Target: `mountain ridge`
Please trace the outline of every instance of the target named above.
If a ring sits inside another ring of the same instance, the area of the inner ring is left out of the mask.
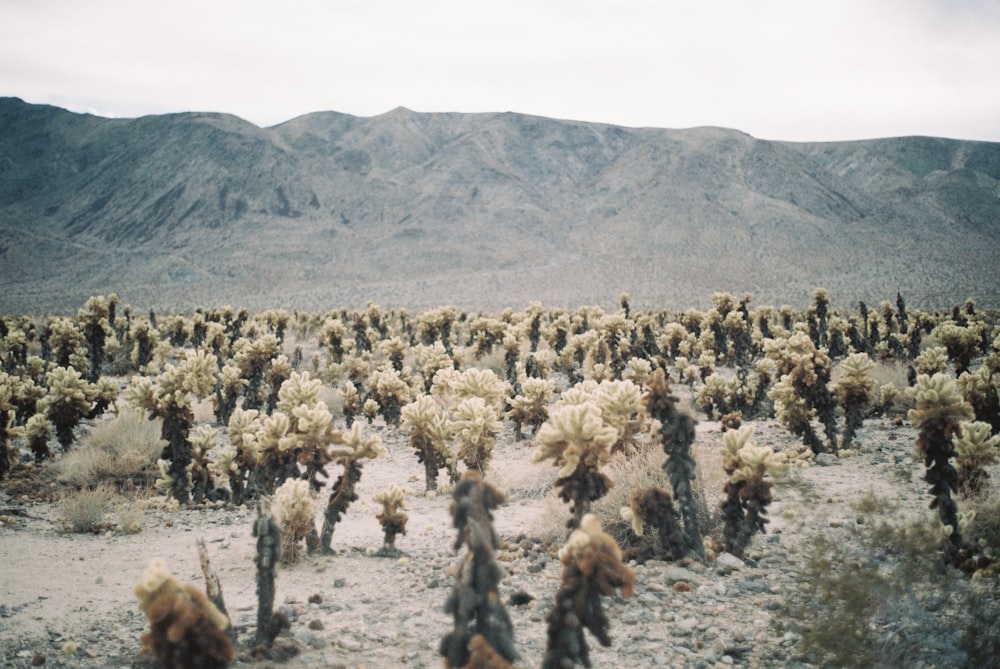
[[[915,306],[946,306],[972,297],[985,306],[1000,306],[1000,144],[924,137],[809,143],[760,140],[740,131],[710,127],[683,129],[632,128],[512,113],[418,113],[401,107],[372,118],[316,111],[264,129],[230,114],[190,112],[125,119],[106,119],[0,97],[0,277],[5,285],[0,311],[73,309],[89,294],[116,292],[123,300],[168,310],[220,305],[322,309],[376,302],[388,307],[424,308],[440,304],[489,309],[523,306],[534,299],[553,305],[612,304],[626,291],[637,307],[684,308],[706,302],[713,291],[752,292],[757,303],[807,304],[813,288],[823,285],[840,304],[891,299],[898,289]]]

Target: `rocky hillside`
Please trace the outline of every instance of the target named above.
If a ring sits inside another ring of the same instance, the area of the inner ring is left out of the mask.
[[[629,128],[512,114],[421,114],[401,108],[371,119],[320,111],[265,129],[225,114],[190,113],[111,120],[0,97],[0,311],[74,310],[89,294],[117,292],[124,302],[167,310],[220,305],[321,309],[377,302],[385,307],[519,308],[536,299],[549,306],[612,305],[627,291],[634,307],[684,308],[706,304],[712,291],[752,292],[756,303],[806,305],[815,286],[826,286],[836,306],[894,298],[898,289],[912,306],[947,306],[973,296],[981,306],[1000,306],[1000,144],[917,137],[834,143],[788,143],[759,140],[734,130]]]

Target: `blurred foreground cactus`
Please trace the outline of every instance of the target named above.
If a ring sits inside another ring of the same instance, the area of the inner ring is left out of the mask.
[[[153,560],[134,590],[140,607],[150,622],[150,631],[142,635],[143,653],[152,653],[158,666],[164,669],[213,669],[227,667],[235,654],[226,631],[229,626],[228,619],[208,598],[204,593],[192,585],[179,583],[171,574],[162,560]]]
[[[460,667],[503,667],[517,658],[513,637],[513,625],[501,602],[498,589],[502,571],[494,555],[500,543],[492,524],[492,511],[502,503],[504,497],[497,489],[485,482],[477,471],[467,471],[453,492],[453,499],[450,510],[458,534],[454,546],[457,551],[464,544],[468,549],[458,568],[455,586],[445,603],[445,611],[453,616],[454,628],[441,641],[439,652],[443,656],[445,667],[456,669]],[[472,657],[472,650],[478,655],[474,663]]]
[[[574,530],[559,554],[563,569],[561,586],[556,595],[554,605],[547,617],[548,628],[546,650],[542,665],[543,669],[565,669],[579,665],[591,666],[584,630],[589,630],[603,646],[611,646],[610,623],[602,607],[601,596],[613,596],[617,590],[625,597],[631,597],[636,574],[622,563],[622,552],[614,539],[603,531],[597,516],[588,513],[581,520],[579,528]]]

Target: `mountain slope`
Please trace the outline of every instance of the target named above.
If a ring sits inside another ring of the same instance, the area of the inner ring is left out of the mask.
[[[168,310],[223,304],[319,309],[375,303],[416,309],[446,303],[465,308],[519,307],[534,299],[554,305],[613,304],[626,291],[636,306],[681,308],[705,303],[712,291],[753,292],[757,303],[805,304],[816,286],[825,286],[840,304],[893,298],[898,288],[913,306],[946,306],[971,296],[984,306],[1000,306],[1000,144],[913,137],[855,142],[804,144],[764,141],[719,127],[682,130],[619,127],[511,114],[420,114],[401,108],[371,119],[320,111],[265,129],[224,114],[188,113],[128,119],[104,119],[2,97],[0,105],[0,311],[71,309],[92,293],[117,292],[123,300]]]

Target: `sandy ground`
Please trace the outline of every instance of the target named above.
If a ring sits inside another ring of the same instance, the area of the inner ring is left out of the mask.
[[[242,645],[236,664],[274,666],[278,660],[252,661],[245,652],[256,620],[253,511],[246,508],[147,509],[139,533],[72,534],[64,531],[56,503],[18,501],[0,493],[0,509],[18,512],[0,531],[0,666],[111,667],[148,666],[149,660],[138,657],[140,636],[148,627],[132,591],[150,560],[160,557],[181,581],[204,583],[194,541],[203,537],[222,585],[224,597]],[[870,419],[862,430],[858,455],[794,470],[787,481],[776,486],[769,534],[756,536],[745,565],[652,562],[635,566],[638,586],[632,599],[607,598],[613,645],[604,650],[589,636],[594,666],[811,666],[796,658],[794,639],[775,631],[769,623],[802,559],[797,548],[812,532],[854,521],[853,503],[869,491],[893,499],[915,513],[928,513],[920,463],[914,458],[913,429],[884,419]],[[295,653],[283,666],[370,667],[441,667],[437,644],[453,623],[443,609],[460,553],[453,553],[449,495],[425,496],[422,470],[402,434],[376,423],[372,428],[389,448],[387,457],[366,463],[356,501],[333,535],[334,556],[308,556],[277,574],[277,603],[292,619],[291,629],[278,642]],[[529,605],[506,605],[514,624],[520,667],[539,666],[545,647],[545,616],[560,582],[561,566],[544,539],[558,536],[569,511],[544,488],[555,476],[550,464],[529,465],[530,441],[514,444],[508,423],[494,454],[492,481],[510,490],[509,501],[495,512],[495,526],[506,548],[498,556],[506,570],[500,595],[523,591],[534,597]],[[402,558],[371,557],[383,540],[371,497],[393,483],[407,488],[408,533],[397,540]],[[756,442],[781,450],[797,442],[773,421],[756,422]],[[722,440],[717,423],[701,421],[695,448],[710,463]],[[690,589],[672,586],[681,579]]]

